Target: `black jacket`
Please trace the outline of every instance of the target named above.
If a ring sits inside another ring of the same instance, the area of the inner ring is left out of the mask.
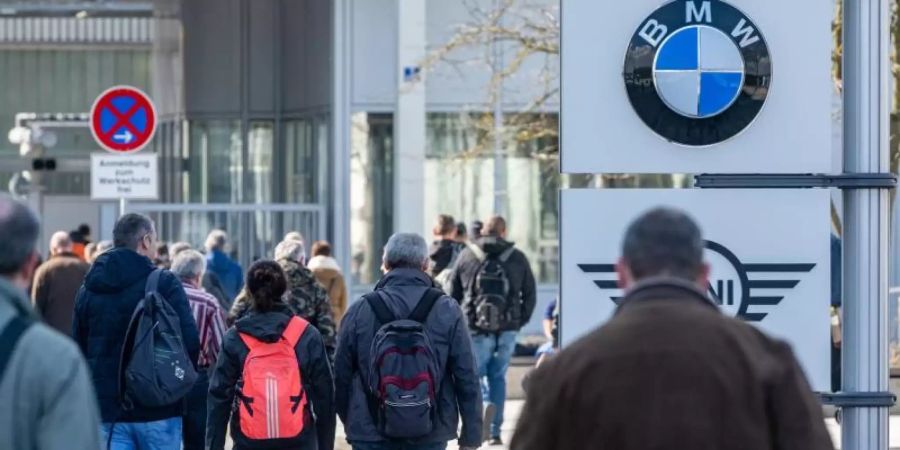
[[[535,371],[511,450],[582,449],[642,450],[646,449],[739,450],[833,450],[823,419],[822,410],[788,344],[769,337],[749,324],[724,316],[702,290],[678,279],[647,280],[632,288],[612,319],[573,344]]]
[[[149,259],[129,249],[117,248],[101,254],[93,264],[77,296],[73,324],[73,336],[87,360],[95,387],[103,422],[147,422],[182,416],[183,406],[181,402],[166,407],[154,408],[139,407],[122,413],[118,396],[118,369],[127,328],[135,308],[144,297],[147,277],[156,268]],[[181,282],[170,272],[164,271],[159,281],[158,291],[172,306],[179,316],[183,340],[191,361],[197,361],[199,350],[199,340],[198,331]]]
[[[438,241],[434,241],[430,248],[430,258],[431,262],[429,272],[432,277],[439,275],[442,271],[450,267],[460,250],[458,242],[446,239],[443,239]]]
[[[470,336],[460,306],[452,299],[445,296],[438,300],[424,324],[440,367],[440,373],[434,427],[431,434],[422,438],[396,444],[413,444],[418,445],[444,443],[456,437],[459,431],[459,446],[464,447],[477,447],[481,444],[482,404],[480,384]],[[368,302],[361,300],[351,305],[341,325],[335,362],[336,400],[338,413],[344,423],[347,440],[351,442],[386,442],[378,431],[369,409],[368,397],[361,381],[372,364],[370,351],[374,337],[380,326]],[[424,271],[412,269],[396,269],[386,274],[374,289],[384,295],[386,306],[398,317],[408,317],[429,288],[435,287],[433,282]]]
[[[232,420],[232,437],[237,424],[233,421],[236,387],[242,374],[245,360],[250,351],[238,335],[244,333],[266,342],[274,342],[280,339],[291,317],[286,310],[281,312],[252,313],[236,322],[235,326],[228,330],[223,341],[223,347],[211,378],[208,400],[207,450],[223,450],[225,443],[225,433],[230,417]],[[312,411],[317,418],[312,438],[317,441],[318,447],[312,441],[305,447],[289,450],[334,450],[336,418],[335,419],[333,377],[321,334],[312,326],[308,326],[299,340],[295,348],[305,392],[308,396]],[[238,450],[243,447],[236,440],[234,448]]]
[[[472,293],[475,279],[481,269],[482,263],[471,246],[476,245],[489,257],[497,257],[515,244],[501,238],[491,237],[483,237],[461,252],[456,262],[456,268],[453,275],[450,295],[462,304],[463,309],[472,324],[474,315],[473,306],[466,300]],[[511,302],[519,302],[522,309],[520,323],[510,325],[502,331],[515,331],[527,324],[536,306],[536,282],[529,262],[524,254],[516,248],[503,266],[510,283],[509,293]]]

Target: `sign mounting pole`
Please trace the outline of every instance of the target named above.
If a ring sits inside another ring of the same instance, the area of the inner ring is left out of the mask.
[[[850,189],[844,191],[843,283],[844,343],[842,358],[844,392],[874,393],[888,391],[887,271],[889,191],[885,189]],[[844,15],[844,171],[848,173],[884,173],[890,171],[888,157],[889,131],[888,117],[889,85],[888,29],[889,11],[887,0],[845,0]],[[888,448],[888,408],[868,406],[843,409],[842,448],[857,450],[882,450]]]

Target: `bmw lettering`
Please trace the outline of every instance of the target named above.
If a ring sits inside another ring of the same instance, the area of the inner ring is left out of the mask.
[[[643,122],[657,134],[670,142],[693,147],[711,146],[731,139],[750,126],[763,108],[772,79],[771,57],[763,35],[750,18],[728,3],[717,0],[676,0],[660,7],[641,23],[632,38],[626,54],[623,75],[630,103]]]
[[[709,297],[715,301],[726,314],[751,322],[762,322],[772,310],[780,304],[787,293],[799,284],[803,275],[813,270],[817,264],[807,263],[744,263],[732,251],[721,244],[713,241],[706,241],[706,257],[712,269],[708,289]],[[593,282],[596,286],[609,294],[609,299],[617,304],[621,299],[621,292],[614,278],[615,266],[611,264],[578,264],[581,271],[600,277]]]

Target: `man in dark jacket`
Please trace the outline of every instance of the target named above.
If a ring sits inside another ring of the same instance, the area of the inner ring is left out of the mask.
[[[536,283],[529,263],[525,255],[506,240],[507,228],[505,220],[499,216],[494,216],[485,224],[484,235],[460,254],[451,281],[450,295],[460,302],[467,317],[482,383],[483,396],[487,404],[484,421],[490,424],[490,429],[485,429],[485,438],[489,438],[490,445],[502,445],[501,433],[506,395],[506,374],[515,348],[518,330],[528,323],[536,305]],[[498,314],[485,314],[487,303],[498,304]],[[498,265],[502,272],[502,277],[495,270]],[[490,265],[493,274],[486,273]],[[492,283],[486,280],[493,277]]]
[[[209,234],[205,243],[205,247],[207,251],[207,272],[216,276],[229,303],[233,302],[239,293],[243,285],[243,274],[241,266],[224,253],[229,245],[227,232],[220,230],[213,230]]]
[[[112,450],[132,448],[159,450],[180,450],[182,438],[182,402],[154,408],[137,405],[131,410],[123,410],[120,400],[118,370],[127,328],[135,308],[144,297],[147,277],[156,269],[152,262],[156,248],[156,234],[153,222],[145,216],[138,214],[126,214],[117,221],[114,230],[114,248],[99,256],[89,271],[77,298],[73,329],[74,337],[85,356],[90,367],[101,411],[104,439],[112,432]],[[199,352],[199,335],[183,287],[171,272],[164,271],[159,279],[158,292],[168,301],[179,316],[183,341],[191,360],[197,362]]]
[[[460,247],[456,241],[456,224],[452,216],[442,214],[437,217],[432,233],[435,239],[431,245],[429,257],[431,261],[429,272],[432,277],[438,277],[443,271],[451,268],[458,255]]]
[[[625,450],[676,448],[699,450],[739,449],[748,450],[833,450],[820,408],[788,344],[769,337],[752,326],[722,314],[707,294],[709,267],[703,262],[704,242],[698,226],[683,212],[660,208],[647,213],[630,225],[624,240],[622,256],[617,266],[619,282],[627,293],[611,321],[567,348],[535,372],[524,411],[511,446],[512,450],[530,450],[591,448]]]
[[[472,346],[460,307],[452,298],[445,296],[437,300],[424,325],[433,347],[442,376],[437,392],[435,427],[430,435],[407,442],[389,440],[380,434],[370,413],[368,395],[362,383],[368,383],[368,370],[371,365],[369,350],[375,335],[380,326],[373,311],[366,301],[358,301],[352,305],[342,321],[335,364],[336,404],[338,413],[345,426],[347,438],[354,450],[444,450],[448,441],[457,437],[458,421],[462,416],[462,430],[459,436],[460,449],[477,449],[481,443],[481,415],[482,405]],[[375,288],[395,317],[408,317],[428,289],[435,286],[426,272],[428,265],[427,245],[422,237],[414,234],[395,234],[385,246],[383,265],[387,273]]]
[[[64,334],[71,336],[74,310],[75,298],[90,266],[72,252],[73,244],[67,232],[60,231],[53,234],[50,241],[50,259],[39,267],[34,278],[32,290],[32,299],[35,309],[47,324]]]

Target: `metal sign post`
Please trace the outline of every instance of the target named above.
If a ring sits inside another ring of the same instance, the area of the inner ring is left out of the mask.
[[[846,189],[844,193],[844,282],[843,299],[844,327],[842,360],[844,392],[876,395],[888,391],[888,334],[887,325],[889,205],[889,191],[885,189]],[[884,173],[890,171],[888,157],[889,129],[888,121],[889,76],[889,0],[844,0],[844,155],[845,173]],[[844,407],[842,437],[842,448],[853,450],[883,450],[888,448],[888,408],[884,406]]]

